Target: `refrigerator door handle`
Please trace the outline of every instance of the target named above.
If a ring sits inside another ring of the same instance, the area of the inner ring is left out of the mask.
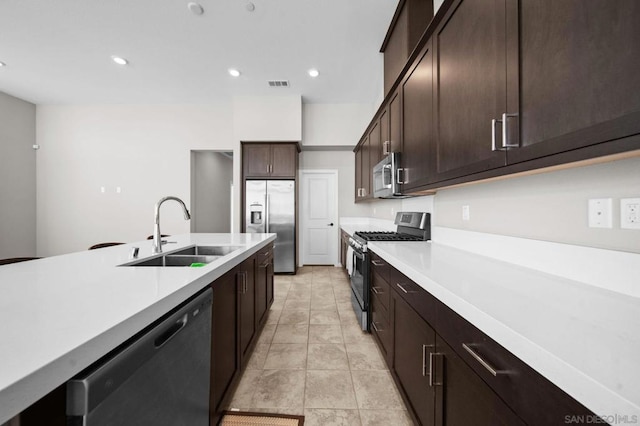
[[[270,232],[269,226],[270,228],[270,198],[268,193],[266,194],[265,195],[265,218],[266,234]]]

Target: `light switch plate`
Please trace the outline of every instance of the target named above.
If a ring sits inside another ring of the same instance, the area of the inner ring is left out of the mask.
[[[470,206],[468,205],[463,205],[462,208],[462,220],[465,221],[469,221],[470,219]]]
[[[590,228],[612,228],[612,198],[604,198],[600,199],[588,199],[588,223]]]
[[[624,229],[640,229],[640,198],[627,198],[620,200],[620,208],[621,218],[620,227]]]

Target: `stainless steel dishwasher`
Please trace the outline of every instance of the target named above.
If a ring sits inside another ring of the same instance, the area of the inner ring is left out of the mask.
[[[210,371],[212,291],[208,289],[167,316],[122,349],[102,360],[67,383],[67,405],[68,425],[73,426],[162,426],[209,426],[209,393]]]

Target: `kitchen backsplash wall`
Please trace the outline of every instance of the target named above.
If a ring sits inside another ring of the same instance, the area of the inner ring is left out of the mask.
[[[19,257],[30,257],[36,255],[36,151],[32,148],[36,141],[35,121],[36,117],[36,106],[30,103],[0,92],[0,253],[0,258]]]
[[[640,198],[640,158],[636,157],[612,162],[476,184],[440,191],[434,196],[435,225],[453,228],[592,247],[640,253],[640,230],[620,229],[620,198]],[[588,200],[594,198],[613,198],[613,229],[588,228]],[[465,204],[469,206],[469,221],[462,220],[462,208]]]
[[[380,219],[394,220],[395,216],[398,211],[403,211],[426,212],[433,213],[434,207],[433,196],[419,196],[421,197],[416,197],[400,199],[384,199],[374,200],[369,203],[369,217]]]

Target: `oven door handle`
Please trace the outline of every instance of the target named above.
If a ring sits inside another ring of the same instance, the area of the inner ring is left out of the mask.
[[[354,249],[353,252],[353,259],[355,263],[355,258],[357,257],[364,261],[365,260],[365,256],[364,253],[361,253]]]

